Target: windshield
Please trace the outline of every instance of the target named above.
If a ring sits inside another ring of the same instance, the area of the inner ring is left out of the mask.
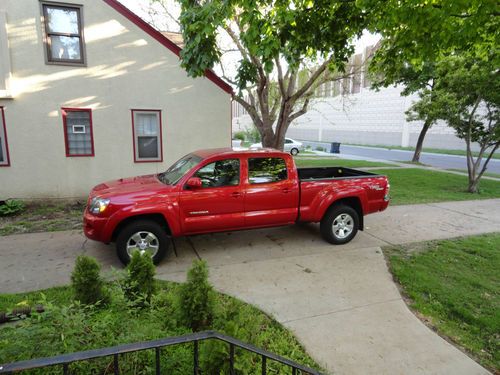
[[[188,154],[179,160],[166,170],[165,172],[158,174],[158,179],[165,184],[173,185],[177,183],[185,174],[199,163],[203,159],[196,155],[192,154]]]

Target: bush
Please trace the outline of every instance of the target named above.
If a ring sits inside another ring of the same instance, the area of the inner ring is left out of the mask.
[[[125,279],[123,287],[125,296],[129,301],[139,306],[143,306],[147,303],[151,303],[151,298],[155,292],[156,286],[154,278],[155,274],[155,268],[151,256],[147,253],[142,254],[138,250],[132,254],[130,262],[127,267],[127,275]]]
[[[245,141],[245,132],[241,131],[239,131],[235,133],[234,132],[233,139],[238,139],[242,141]]]
[[[100,276],[100,266],[94,258],[82,255],[77,257],[74,269],[71,276],[71,281],[74,294],[74,299],[85,305],[93,305],[99,302],[103,303],[107,303],[109,298],[104,287],[104,282]]]
[[[261,141],[261,137],[259,132],[258,130],[255,126],[251,126],[251,128],[247,129],[245,133],[246,137],[250,142],[257,143]]]
[[[192,266],[187,275],[187,282],[180,287],[179,296],[179,308],[180,320],[185,324],[191,328],[193,332],[205,329],[211,325],[214,315],[214,305],[215,305],[213,288],[208,281],[208,269],[206,261],[205,260],[194,261]]]
[[[25,206],[23,202],[19,200],[14,200],[10,199],[12,200],[7,200],[2,203],[4,204],[0,204],[0,216],[4,216],[13,215],[21,212],[24,210]]]

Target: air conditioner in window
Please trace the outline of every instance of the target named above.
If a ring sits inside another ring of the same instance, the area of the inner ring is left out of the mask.
[[[73,125],[72,128],[72,133],[77,134],[84,134],[86,133],[86,129],[85,125]]]

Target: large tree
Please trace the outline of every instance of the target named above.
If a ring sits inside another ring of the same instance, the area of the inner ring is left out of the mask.
[[[424,89],[420,94],[420,100],[412,106],[411,110],[413,117],[422,119],[427,118],[441,119],[447,122],[466,143],[469,184],[468,188],[469,192],[474,193],[478,192],[480,180],[487,168],[488,163],[493,155],[500,146],[500,73],[497,66],[490,61],[475,58],[468,55],[444,57],[436,66],[436,82],[432,89]],[[474,158],[472,147],[473,141],[479,145],[478,156]]]
[[[479,59],[498,62],[499,21],[500,9],[496,0],[388,0],[384,1],[374,0],[358,0],[358,4],[370,14],[369,30],[382,34],[383,38],[370,66],[375,82],[375,87],[384,87],[400,84],[404,85],[403,96],[424,90],[429,91],[436,84],[435,63],[451,53],[468,53]],[[413,161],[419,161],[425,135],[436,119],[431,117],[426,117],[416,145]]]
[[[335,0],[239,0],[224,1],[205,0],[180,0],[181,8],[180,21],[185,44],[181,57],[183,66],[192,77],[200,76],[208,69],[215,68],[225,53],[237,53],[236,64],[232,72],[221,65],[224,78],[236,88],[232,98],[245,108],[259,132],[264,146],[282,149],[286,132],[292,121],[307,112],[309,102],[318,86],[329,80],[342,79],[344,67],[353,51],[352,42],[363,30],[367,20],[365,12],[357,6],[355,1]]]

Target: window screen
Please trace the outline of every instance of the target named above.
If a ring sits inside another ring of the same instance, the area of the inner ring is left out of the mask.
[[[160,119],[160,111],[133,111],[134,115],[134,138],[136,154],[136,161],[161,161],[161,142]]]
[[[66,148],[67,156],[94,156],[92,127],[91,114],[90,110],[72,110],[65,109],[63,112],[64,123],[66,135]]]
[[[81,7],[71,7],[48,4],[43,4],[43,13],[45,24],[45,38],[47,53],[47,61],[52,62],[73,63],[84,64],[83,51],[83,38],[81,20]]]
[[[281,158],[252,158],[248,160],[249,164],[249,183],[252,184],[268,183],[275,182],[287,179],[287,170],[285,160]]]

